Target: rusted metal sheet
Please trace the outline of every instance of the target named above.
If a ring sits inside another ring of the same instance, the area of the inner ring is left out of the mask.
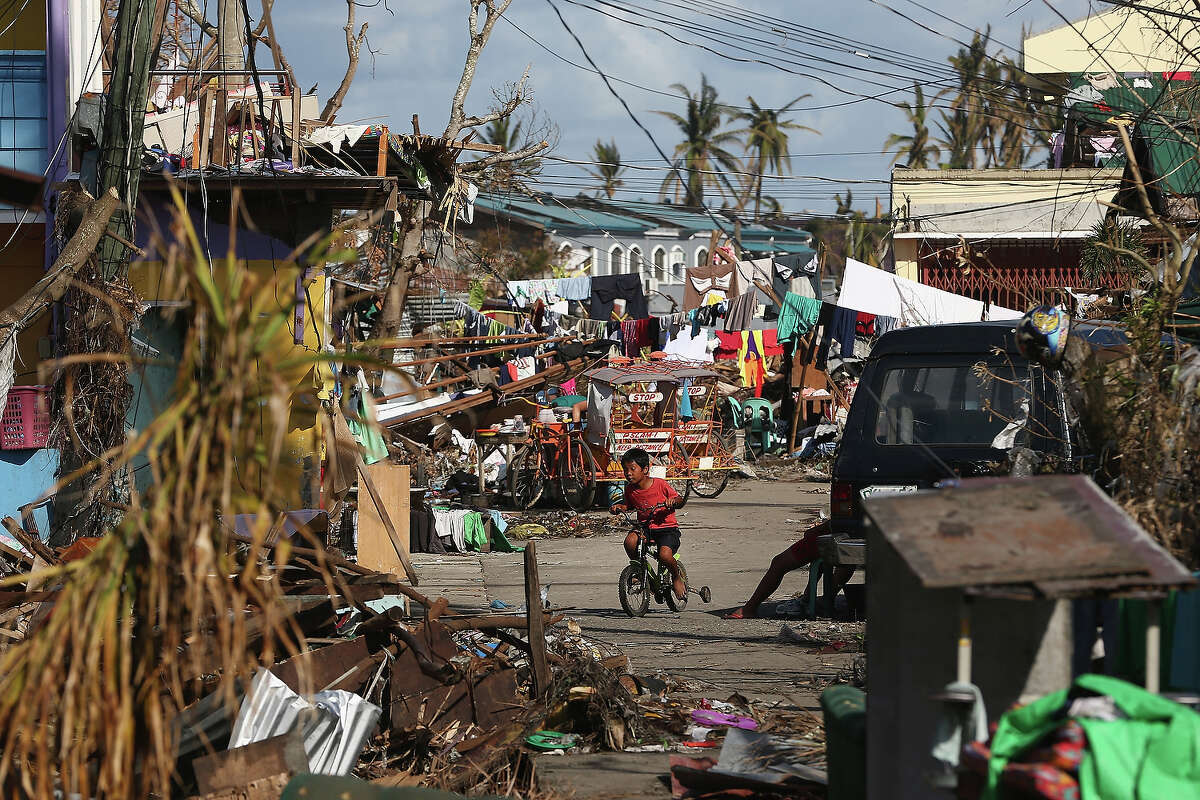
[[[464,680],[447,685],[423,673],[411,648],[401,652],[391,666],[391,703],[388,722],[393,730],[405,730],[425,725],[438,732],[453,724],[474,723],[485,730],[512,722],[524,707],[518,697],[515,670],[488,664],[478,671],[469,672]],[[445,627],[435,622],[421,627],[413,632],[425,647],[433,663],[440,664],[461,653]]]
[[[295,692],[320,691],[330,687],[356,692],[370,676],[370,670],[359,669],[357,674],[349,676],[343,683],[338,681],[349,672],[370,658],[365,636],[310,650],[276,664],[269,670]],[[299,678],[302,667],[306,668],[311,686],[301,687]]]
[[[1189,573],[1085,476],[1052,475],[1027,478],[988,478],[961,480],[952,488],[909,494],[866,498],[864,504],[867,515],[927,588],[972,587],[1033,584],[1046,596],[1064,596],[1133,587],[1165,589],[1195,584]]]

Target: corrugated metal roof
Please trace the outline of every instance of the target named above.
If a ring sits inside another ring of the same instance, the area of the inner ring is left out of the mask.
[[[949,489],[865,498],[863,504],[869,518],[927,588],[958,588],[993,593],[1032,591],[1047,598],[1090,594],[1159,593],[1196,584],[1194,577],[1088,478],[1080,475],[1052,475],[1027,478],[986,478],[962,480]]]
[[[655,226],[651,223],[628,216],[576,207],[565,208],[554,203],[540,204],[531,200],[522,200],[492,195],[481,194],[476,200],[476,205],[494,211],[519,217],[544,227],[559,228],[592,228],[625,232],[643,232]]]

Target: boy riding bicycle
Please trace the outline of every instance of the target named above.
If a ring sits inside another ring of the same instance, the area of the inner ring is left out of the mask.
[[[673,591],[678,599],[685,599],[686,587],[674,554],[680,547],[680,531],[673,510],[683,504],[679,494],[663,479],[649,477],[649,454],[641,448],[632,448],[622,456],[621,462],[626,480],[624,500],[611,506],[610,513],[619,514],[635,509],[641,527],[657,549],[658,560],[667,567],[673,579]],[[631,561],[638,561],[639,531],[630,531],[624,542],[624,548]]]

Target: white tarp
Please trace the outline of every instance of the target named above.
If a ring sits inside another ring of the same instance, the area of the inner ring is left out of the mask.
[[[312,774],[348,775],[383,711],[380,707],[353,693],[339,690],[317,692],[307,701],[268,670],[260,669],[253,679],[250,690],[236,717],[229,745],[232,749],[285,734],[298,724],[302,726],[301,736]]]
[[[987,319],[1015,319],[1023,316],[1021,312],[994,306],[986,309],[983,302],[925,285],[848,258],[837,305],[846,308],[879,316],[894,317],[903,326],[911,326],[980,321]]]

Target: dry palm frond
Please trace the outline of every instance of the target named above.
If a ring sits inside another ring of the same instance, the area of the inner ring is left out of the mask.
[[[291,341],[291,306],[278,300],[302,272],[292,259],[262,277],[232,255],[210,263],[204,255],[179,197],[171,236],[155,243],[163,261],[160,299],[174,300],[184,339],[171,402],[152,423],[83,469],[98,475],[94,490],[138,455],[147,456],[154,483],[143,494],[133,493],[125,517],[87,558],[44,571],[44,585],[61,584],[54,607],[40,628],[0,657],[0,792],[46,798],[58,791],[96,798],[169,797],[175,762],[172,722],[202,678],[232,702],[235,683],[255,666],[303,648],[303,633],[285,613],[274,570],[286,557],[286,547],[277,548],[272,564],[262,541],[279,510],[294,506],[301,469],[287,447],[299,395],[311,392],[319,354],[295,350],[280,359],[278,343]],[[245,512],[259,515],[248,554],[236,556],[223,521]],[[330,261],[333,236],[313,248],[318,262]],[[130,364],[128,354],[98,354],[96,360]],[[26,575],[0,580],[0,587],[26,581]]]

